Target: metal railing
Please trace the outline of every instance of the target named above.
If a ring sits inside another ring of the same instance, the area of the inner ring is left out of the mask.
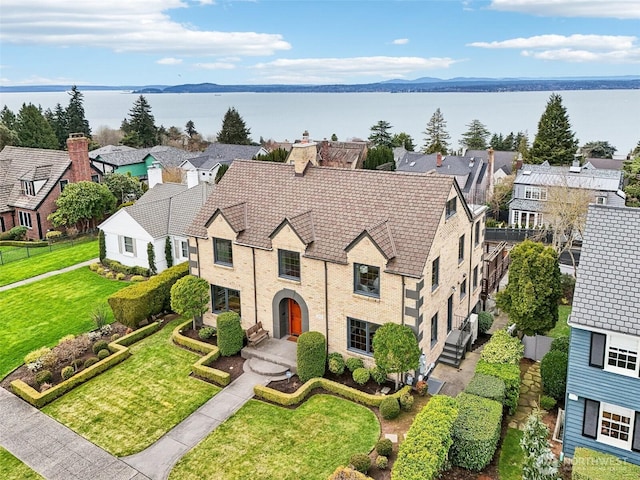
[[[10,263],[20,260],[40,255],[46,253],[73,247],[79,244],[95,240],[98,237],[95,235],[89,235],[68,239],[64,239],[53,242],[49,242],[45,245],[31,246],[27,243],[24,247],[0,247],[0,265],[4,265]]]

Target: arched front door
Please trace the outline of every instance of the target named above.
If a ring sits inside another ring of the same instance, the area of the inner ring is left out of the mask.
[[[302,315],[300,306],[293,298],[286,299],[288,303],[289,325],[289,334],[293,336],[299,336],[302,332]]]

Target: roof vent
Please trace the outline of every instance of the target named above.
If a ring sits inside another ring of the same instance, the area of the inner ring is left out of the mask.
[[[572,166],[569,168],[569,172],[574,173],[580,173],[581,171],[581,167],[579,166]]]
[[[414,161],[413,161],[408,165],[411,167],[415,166],[416,162]]]
[[[530,170],[525,170],[521,173],[524,175],[531,175],[532,171]]]

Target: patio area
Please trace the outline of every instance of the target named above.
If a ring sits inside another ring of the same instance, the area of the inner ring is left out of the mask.
[[[257,345],[244,347],[241,352],[241,356],[247,360],[244,364],[245,371],[248,370],[261,375],[272,377],[272,380],[278,380],[287,378],[285,372],[289,371],[293,374],[297,373],[297,346],[296,342],[283,339],[268,338]]]

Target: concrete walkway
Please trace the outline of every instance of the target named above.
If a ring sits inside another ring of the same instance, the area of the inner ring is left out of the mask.
[[[145,450],[137,454],[121,458],[121,460],[153,480],[163,480],[168,478],[170,471],[178,460],[239,409],[254,396],[253,387],[258,384],[266,385],[270,382],[270,378],[250,372],[245,372],[178,425]]]
[[[100,259],[96,258],[90,260],[67,267],[61,269],[48,272],[26,279],[10,284],[0,287],[0,292],[12,289],[21,286],[36,282],[40,280],[64,273],[84,267],[99,261]]]
[[[133,468],[49,417],[4,389],[0,387],[0,445],[46,479],[57,480],[100,480],[144,480],[148,478]]]

